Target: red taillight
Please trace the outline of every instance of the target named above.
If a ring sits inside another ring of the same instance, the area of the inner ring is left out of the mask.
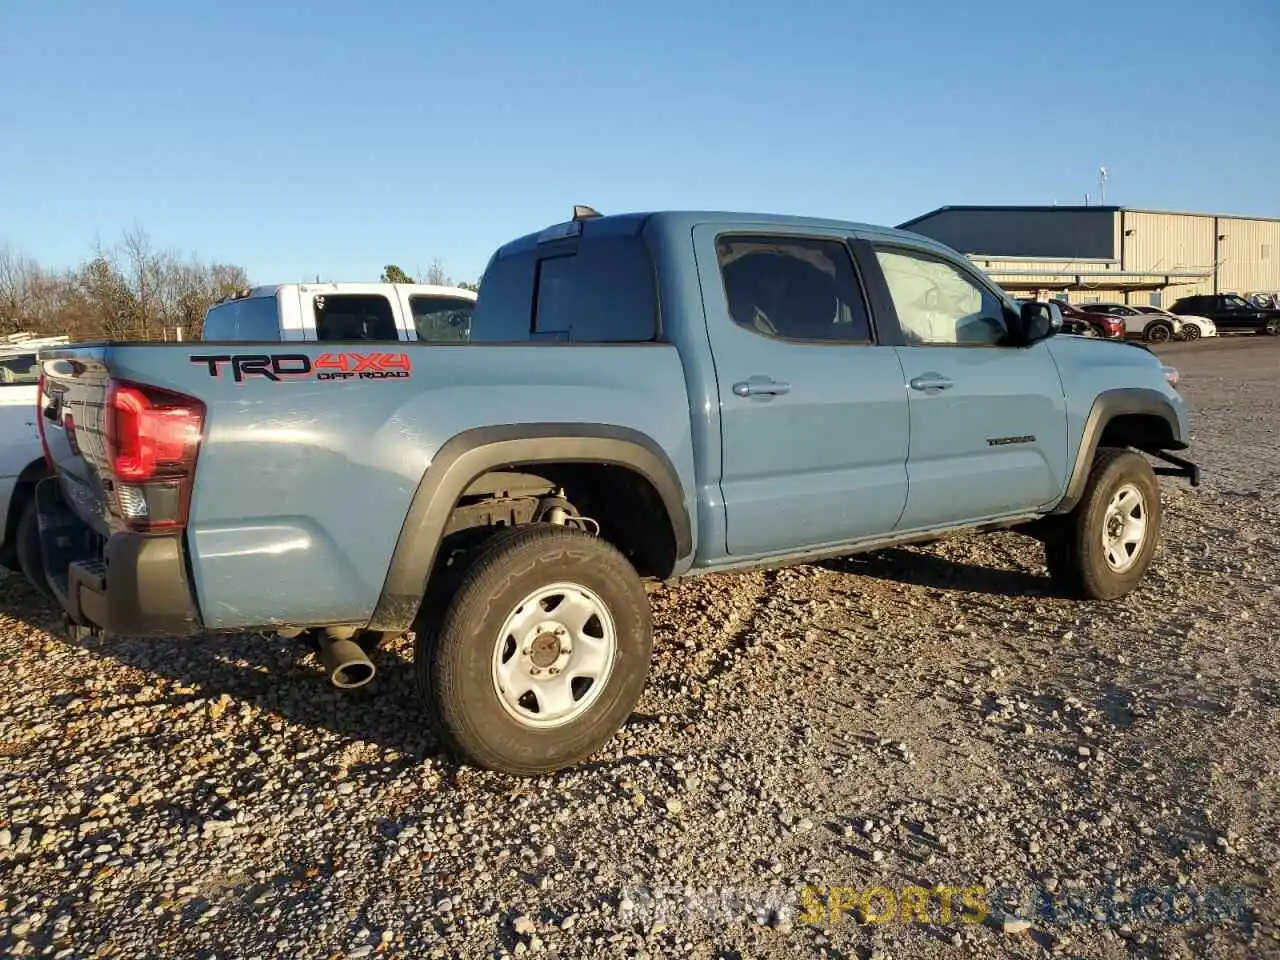
[[[200,400],[176,393],[112,380],[108,388],[105,416],[106,451],[114,483],[115,500],[121,516],[133,529],[146,530],[185,526],[195,465],[206,411]]]

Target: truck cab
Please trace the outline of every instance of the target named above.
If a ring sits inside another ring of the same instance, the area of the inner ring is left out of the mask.
[[[466,288],[423,284],[330,282],[280,284],[241,289],[210,308],[204,319],[202,340],[215,342],[346,341],[399,341],[465,342],[469,337],[470,320],[478,294]]]

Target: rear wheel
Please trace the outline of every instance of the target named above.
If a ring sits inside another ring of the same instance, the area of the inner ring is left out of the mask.
[[[1172,325],[1161,321],[1150,324],[1145,331],[1145,337],[1148,342],[1157,343],[1162,343],[1167,342],[1172,339],[1173,333]]]
[[[647,595],[633,567],[613,545],[582,531],[554,524],[532,524],[493,536],[479,550],[435,623],[424,623],[415,640],[415,672],[420,692],[446,742],[468,763],[516,775],[541,775],[576,763],[595,753],[625,723],[644,688],[651,656],[651,618]]]
[[[1139,454],[1126,450],[1108,448],[1098,451],[1081,501],[1071,513],[1053,519],[1045,534],[1046,564],[1057,587],[1070,595],[1097,600],[1116,599],[1132,591],[1145,574],[1154,555],[1161,529],[1162,513],[1158,481],[1149,463]]]
[[[1264,327],[1264,331],[1267,335],[1272,336],[1280,335],[1280,319],[1273,319],[1267,321]]]

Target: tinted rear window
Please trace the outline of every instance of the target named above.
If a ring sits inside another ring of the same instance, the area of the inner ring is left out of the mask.
[[[466,342],[470,337],[471,319],[474,307],[474,300],[460,298],[419,295],[410,296],[410,307],[419,341],[438,342]]]
[[[9,385],[16,385],[37,384],[40,372],[40,368],[35,354],[21,354],[17,355],[0,356],[0,386]]]
[[[268,296],[234,300],[216,306],[209,310],[204,321],[202,339],[208,341],[275,342],[281,340],[276,296]]]
[[[397,340],[398,336],[395,320],[390,303],[385,296],[370,294],[321,294],[313,298],[317,339],[321,341],[372,340]]]
[[[607,236],[535,250],[525,251],[494,261],[484,276],[472,326],[472,341],[548,339],[572,342],[643,342],[655,339],[658,333],[658,308],[652,264],[644,241],[638,236]]]

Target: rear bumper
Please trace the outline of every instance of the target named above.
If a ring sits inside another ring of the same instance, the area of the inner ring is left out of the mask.
[[[84,523],[63,501],[57,480],[51,477],[37,485],[37,498],[45,574],[52,591],[73,624],[108,633],[141,636],[195,634],[201,628],[189,581],[181,535],[161,536],[116,533],[104,539]]]

